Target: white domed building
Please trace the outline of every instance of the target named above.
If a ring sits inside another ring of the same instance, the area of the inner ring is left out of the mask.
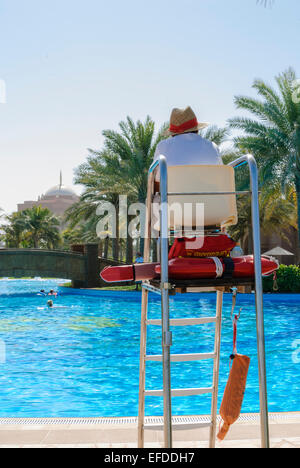
[[[63,185],[62,176],[62,172],[60,175],[60,183],[46,191],[46,193],[40,197],[39,197],[37,201],[26,201],[22,204],[18,204],[18,212],[23,211],[31,208],[34,206],[42,206],[43,208],[47,208],[57,216],[62,218],[66,211],[70,207],[80,199],[73,189]]]

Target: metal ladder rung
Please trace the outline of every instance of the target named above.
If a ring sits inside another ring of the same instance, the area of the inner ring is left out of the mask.
[[[217,354],[213,353],[208,353],[206,354],[174,354],[170,356],[171,363],[172,362],[177,362],[194,361],[211,359],[215,359]],[[149,355],[145,357],[146,361],[155,361],[162,362],[162,355]]]
[[[215,317],[206,317],[204,318],[195,318],[175,319],[171,319],[170,321],[170,325],[173,326],[187,326],[205,324],[212,323],[216,323],[217,318]],[[155,325],[160,326],[162,325],[162,321],[160,319],[154,320],[147,320],[147,325]]]
[[[191,422],[189,423],[173,423],[172,425],[172,429],[175,430],[184,430],[205,428],[209,428],[213,427],[211,422],[207,423]],[[145,430],[156,430],[156,431],[160,430],[164,430],[164,425],[162,424],[146,424],[144,427]]]
[[[175,389],[171,390],[171,393],[172,397],[187,396],[199,395],[208,394],[213,392],[213,388],[188,388],[184,389]],[[145,392],[145,396],[154,396],[163,397],[163,390],[146,390]]]

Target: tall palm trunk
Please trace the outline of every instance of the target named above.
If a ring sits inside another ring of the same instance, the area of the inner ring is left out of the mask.
[[[296,256],[297,264],[299,263],[300,259],[300,128],[299,124],[296,124],[295,133],[296,153],[296,161],[295,182],[296,193],[297,205],[297,209],[298,215],[297,219],[298,229],[298,243],[296,252]]]
[[[300,259],[299,257],[298,257],[300,253],[300,247],[299,249],[300,243],[300,171],[299,173],[297,172],[295,176],[296,195],[297,199],[298,220],[297,225],[298,223],[298,238],[297,255],[299,261]]]
[[[128,232],[127,236],[126,245],[126,263],[128,264],[132,264],[133,262],[133,241],[132,237]]]
[[[157,262],[158,260],[158,244],[156,239],[153,239],[152,242],[152,249],[153,255],[152,253],[153,261],[153,262]]]
[[[298,231],[298,243],[296,251],[296,255],[297,263],[299,263],[300,261],[300,173],[297,173],[295,177],[296,194],[297,202],[297,207],[298,215],[297,219]]]
[[[116,233],[115,237],[112,238],[112,251],[113,259],[116,261],[120,260],[119,259],[119,207],[117,203],[116,206]]]
[[[34,234],[33,239],[34,248],[37,249],[39,248],[39,244],[38,237],[39,236],[35,235]]]
[[[249,255],[254,253],[253,244],[253,240],[252,227],[252,223],[249,227],[248,240],[248,250],[247,254]]]
[[[106,258],[108,258],[109,246],[109,237],[106,237],[104,243],[104,258],[108,259]]]
[[[113,238],[112,241],[112,254],[113,260],[118,261],[119,257],[119,249],[118,238]]]
[[[98,242],[98,254],[101,259],[103,255],[103,243],[100,239]]]
[[[298,231],[298,243],[296,252],[296,256],[297,264],[299,263],[300,259],[300,149],[298,153],[296,156],[296,164],[295,183],[296,193],[297,205],[297,209],[298,215],[297,219]]]
[[[140,239],[139,243],[138,252],[142,254],[144,257],[144,251],[145,241],[144,237],[141,236]]]
[[[127,214],[126,223],[126,231],[127,235],[126,242],[126,260],[125,260],[127,264],[132,264],[133,262],[133,239],[132,234],[129,229],[130,224],[136,216],[134,215]],[[129,207],[132,202],[132,200],[131,198],[127,200],[128,205]],[[127,206],[127,209],[128,211],[128,207]]]
[[[141,225],[140,226],[141,236],[139,240],[139,244],[138,251],[144,256],[145,235],[146,219],[146,210],[143,217],[143,213],[140,214]],[[145,207],[146,203],[146,200],[144,195],[140,196],[139,197],[139,203],[144,205]]]
[[[20,248],[21,243],[22,239],[22,238],[21,234],[18,234],[16,238],[16,247],[19,248]]]

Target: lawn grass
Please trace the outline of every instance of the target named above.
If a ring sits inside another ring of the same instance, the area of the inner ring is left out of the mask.
[[[112,287],[96,288],[97,290],[110,291],[136,291],[136,285],[132,285],[130,286],[124,286],[116,287]]]
[[[131,285],[129,286],[116,286],[112,287],[94,288],[82,288],[84,289],[88,289],[102,291],[136,291],[136,287],[135,285]],[[72,284],[71,283],[67,283],[60,286],[60,287],[64,288],[68,288],[75,289],[77,288],[72,288]]]

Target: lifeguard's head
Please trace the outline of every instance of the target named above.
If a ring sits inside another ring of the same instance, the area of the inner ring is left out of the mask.
[[[169,135],[174,136],[186,133],[197,133],[201,129],[206,128],[209,124],[203,122],[199,123],[195,114],[191,107],[187,107],[186,109],[182,109],[174,108],[172,111],[170,121],[170,126],[168,132]]]

